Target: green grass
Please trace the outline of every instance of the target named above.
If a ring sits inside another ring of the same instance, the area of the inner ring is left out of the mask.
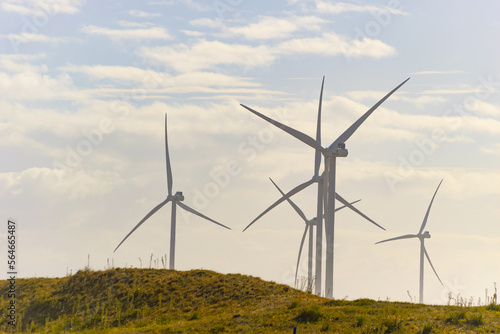
[[[18,323],[17,329],[9,326],[5,317],[0,317],[0,331],[9,332],[61,333],[72,332],[95,333],[291,333],[296,326],[298,333],[452,333],[500,333],[500,309],[495,305],[478,307],[434,306],[392,302],[380,302],[368,299],[361,299],[353,301],[323,299],[283,285],[264,281],[258,278],[235,274],[224,275],[204,270],[180,271],[149,269],[115,269],[104,271],[81,270],[75,275],[63,278],[42,278],[18,279],[16,300]],[[0,309],[5,310],[10,302],[7,297],[8,281],[0,281]]]

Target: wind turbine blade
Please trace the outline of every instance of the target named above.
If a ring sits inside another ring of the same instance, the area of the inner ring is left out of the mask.
[[[295,210],[304,221],[307,222],[307,219],[304,214],[302,210],[289,198],[287,198],[287,200],[289,203]],[[279,191],[282,195],[283,196],[285,196],[285,192],[284,194],[283,192],[271,178],[269,178],[274,185]]]
[[[344,205],[343,206],[336,208],[335,211],[336,212],[347,207],[348,206]],[[357,200],[355,201],[350,203],[351,205],[356,203],[362,200]]]
[[[340,201],[343,204],[348,207],[352,210],[360,215],[364,218],[371,222],[371,223],[384,230],[386,229],[384,228],[375,222],[353,206],[343,198],[337,193],[335,193],[336,199]]]
[[[246,230],[258,220],[268,212],[281,203],[295,194],[304,189],[315,182],[313,179],[310,180],[296,187],[290,191],[274,203],[263,212],[257,217],[247,226],[245,228],[242,232]]]
[[[347,207],[348,206],[344,205],[343,206],[336,208],[335,211],[336,212]],[[358,200],[350,203],[351,205],[356,203],[362,200]],[[323,219],[325,216],[325,214],[323,214],[322,217]]]
[[[338,143],[345,143],[350,137],[359,127],[372,113],[375,110],[388,98],[405,83],[411,78],[408,78],[386,95],[364,114],[354,123],[340,136],[331,144],[329,148],[331,149],[337,146]]]
[[[421,234],[423,231],[426,225],[430,210],[433,203],[433,201],[440,186],[443,180],[441,180],[432,198],[428,208],[422,224],[418,234]]]
[[[300,246],[299,251],[296,268],[295,280],[295,284],[297,284],[297,279],[299,264],[301,256],[301,254],[306,235],[307,235],[308,226],[307,223],[302,237]]]
[[[319,100],[318,112],[317,127],[316,136],[316,140],[317,144],[321,146],[321,117],[322,101],[324,82],[325,77],[323,76]],[[314,176],[318,177],[319,173],[319,170],[321,162],[321,153],[319,150],[315,150],[315,163]]]
[[[444,285],[438,275],[434,267],[426,250],[425,246],[422,248],[424,248],[424,252],[426,257],[429,262],[430,265],[441,284]]]
[[[137,224],[127,235],[120,243],[115,249],[113,252],[117,252],[116,251],[127,238],[139,227],[150,217],[155,213],[162,207],[171,200],[168,197],[166,200],[162,202],[154,208]]]
[[[388,239],[377,242],[374,244],[378,244],[390,241],[397,240],[413,238],[418,238],[418,236],[413,234],[407,234],[409,235],[404,235]]]
[[[318,144],[314,139],[307,135],[301,132],[287,126],[264,115],[242,104],[240,105],[256,115],[260,117],[286,132],[310,146],[325,153],[325,149]]]
[[[166,159],[166,169],[167,175],[168,195],[171,196],[172,194],[172,189],[173,183],[169,153],[168,148],[167,129],[167,115],[165,112],[165,139]]]
[[[212,222],[227,229],[231,230],[232,229],[228,227],[206,216],[191,208],[185,204],[181,202],[177,202],[178,205],[185,210],[200,217]]]

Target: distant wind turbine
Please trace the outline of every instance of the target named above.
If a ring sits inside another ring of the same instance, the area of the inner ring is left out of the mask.
[[[418,238],[420,241],[420,267],[419,290],[419,303],[422,304],[423,302],[423,290],[424,268],[424,254],[438,279],[443,286],[443,284],[438,275],[432,263],[424,245],[424,240],[431,237],[430,232],[426,231],[422,233],[426,225],[430,210],[437,192],[443,180],[441,180],[432,198],[419,231],[418,234],[409,234],[377,242],[376,244],[382,243],[395,240],[414,238]]]
[[[176,206],[178,205],[183,209],[189,212],[227,229],[231,229],[230,228],[202,214],[183,203],[184,198],[183,194],[179,191],[172,195],[173,180],[169,155],[167,133],[167,114],[165,114],[165,138],[166,160],[167,186],[168,194],[167,198],[155,207],[133,228],[114,250],[114,253],[126,239],[140,226],[150,217],[166,204],[172,202],[171,219],[170,250],[169,268],[174,270],[175,262],[175,245],[176,223]]]
[[[312,276],[313,242],[313,231],[311,227],[318,226],[318,222],[317,216],[311,219],[307,219],[302,210],[289,198],[287,198],[288,203],[292,206],[297,213],[304,221],[305,225],[305,229],[303,233],[299,250],[296,268],[295,279],[295,285],[297,282],[298,270],[302,251],[304,243],[306,236],[309,231],[308,250],[308,282],[312,284]],[[285,194],[270,177],[271,181],[281,194],[285,197]],[[338,211],[346,207],[345,205],[335,209]],[[356,203],[361,200],[358,200],[350,203],[351,205]],[[322,221],[322,216],[319,221]]]
[[[326,298],[333,298],[333,275],[334,245],[335,199],[336,199],[380,228],[385,229],[379,225],[358,210],[338,194],[335,192],[336,160],[337,157],[345,157],[349,154],[345,147],[345,143],[354,133],[365,120],[388,98],[405,83],[410,79],[408,78],[387,94],[355,122],[328,147],[321,146],[320,137],[320,121],[323,86],[322,87],[320,97],[320,104],[318,112],[318,125],[317,129],[316,140],[301,132],[287,126],[264,115],[253,109],[241,104],[241,106],[298,139],[316,150],[315,165],[315,173],[312,179],[294,188],[273,204],[250,223],[245,230],[266,213],[285,200],[315,182],[318,182],[318,213],[321,205],[320,192],[322,192],[322,198],[324,202],[326,242],[327,243],[326,254],[325,287]],[[321,179],[318,172],[321,161],[321,156],[319,153],[323,154],[325,161],[325,166],[324,177]],[[317,262],[321,255],[318,249],[322,240],[317,237]],[[321,230],[318,228],[318,237]],[[320,280],[319,275],[315,279]],[[317,289],[321,287],[316,284]],[[315,268],[320,269],[318,265]]]

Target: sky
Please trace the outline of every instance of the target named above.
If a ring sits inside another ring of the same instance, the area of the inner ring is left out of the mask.
[[[419,243],[415,238],[374,245],[378,240],[417,233],[436,187],[443,180],[428,218],[426,248],[443,285],[425,262],[424,302],[445,305],[452,295],[483,303],[500,279],[500,28],[499,1],[412,1],[408,0],[335,2],[324,0],[250,1],[246,0],[168,1],[7,0],[0,2],[0,178],[1,243],[6,262],[7,219],[17,221],[17,268],[20,277],[62,277],[87,267],[98,271],[113,267],[163,267],[170,240],[170,204],[161,209],[129,237],[114,254],[115,247],[146,214],[168,196],[165,167],[164,114],[168,114],[168,136],[174,191],[183,191],[186,204],[232,229],[227,230],[177,208],[176,270],[207,269],[223,273],[239,273],[293,286],[296,262],[305,222],[284,202],[242,233],[243,228],[281,196],[267,178],[271,177],[285,192],[311,178],[314,165],[313,149],[239,106],[240,102],[314,138],[321,80],[325,77],[322,114],[322,144],[328,146],[361,115],[399,83],[411,79],[373,113],[346,143],[350,155],[337,159],[337,192],[350,201],[361,199],[355,206],[387,230],[379,229],[348,209],[337,212],[335,231],[334,298],[414,301],[418,295]],[[316,190],[314,186],[292,197],[308,218],[315,216]],[[307,269],[305,255],[299,266],[299,277],[305,277]]]

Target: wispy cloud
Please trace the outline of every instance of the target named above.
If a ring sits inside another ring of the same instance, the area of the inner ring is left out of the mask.
[[[367,57],[380,58],[394,56],[398,53],[395,48],[386,44],[379,40],[366,38],[362,40],[352,40],[343,36],[333,33],[325,33],[320,37],[293,39],[280,43],[277,48],[280,53],[287,54],[291,54],[295,53],[302,54],[331,55],[343,55],[348,58],[354,58]]]
[[[153,69],[145,69],[128,66],[104,66],[100,65],[84,66],[71,65],[58,68],[59,70],[68,73],[82,73],[92,80],[105,82],[105,86],[85,92],[96,97],[114,97],[140,90],[141,94],[136,99],[165,99],[175,94],[198,93],[204,94],[204,98],[220,99],[222,95],[237,95],[274,94],[275,92],[264,90],[259,85],[248,78],[209,72],[192,72],[180,74],[175,76],[165,72],[159,72]]]
[[[152,17],[159,17],[163,15],[160,13],[151,13],[139,10],[131,10],[127,12],[132,16],[135,17],[145,18]]]
[[[154,27],[146,29],[111,29],[103,27],[89,25],[82,28],[81,27],[81,31],[88,34],[105,36],[114,40],[137,39],[141,39],[148,40],[155,39],[166,40],[173,39],[166,29],[158,27]]]
[[[391,100],[396,101],[404,101],[412,104],[416,106],[421,109],[428,105],[440,104],[449,101],[445,98],[440,96],[429,95],[409,96],[404,94],[405,93],[401,93],[391,96]],[[346,93],[347,96],[356,100],[370,100],[377,101],[388,92],[380,91],[351,91]]]
[[[24,71],[19,73],[9,74],[0,71],[0,89],[2,92],[2,98],[6,100],[31,101],[38,100],[77,100],[83,98],[82,93],[74,89],[72,80],[69,76],[64,74],[54,77],[44,74],[28,71]]]
[[[496,117],[500,117],[500,105],[498,105],[490,103],[477,99],[473,103],[472,107],[473,111],[480,115],[487,116]]]
[[[50,43],[55,44],[60,43],[66,41],[66,39],[65,38],[57,37],[52,37],[45,35],[41,34],[29,33],[19,33],[21,34],[16,34],[0,35],[0,38],[8,39],[12,42],[17,43],[36,42],[45,43]]]
[[[44,188],[50,193],[52,198],[60,198],[60,196],[68,196],[72,199],[80,199],[89,196],[101,195],[107,193],[123,181],[117,173],[113,172],[96,170],[92,172],[76,171],[69,177],[62,178],[57,174],[62,172],[54,169],[33,167],[19,172],[0,173],[0,183],[4,189],[14,195],[18,195],[25,191],[32,191],[36,188]]]
[[[242,44],[232,44],[216,41],[198,40],[191,45],[185,44],[180,44],[170,47],[146,47],[139,49],[138,55],[156,64],[165,64],[170,68],[180,72],[186,72],[204,69],[211,69],[215,66],[237,65],[246,68],[251,68],[270,65],[278,58],[284,55],[297,54],[301,55],[310,54],[321,56],[343,55],[354,58],[365,57],[382,58],[396,55],[397,51],[392,47],[378,40],[366,39],[360,40],[351,40],[345,37],[332,33],[327,33],[319,37],[286,40],[276,45],[265,45],[253,46]]]
[[[241,36],[251,40],[257,40],[283,38],[289,37],[295,32],[303,30],[306,31],[316,31],[320,30],[321,24],[327,22],[319,17],[311,16],[302,17],[298,16],[279,19],[281,18],[271,17],[261,17],[259,21],[245,26],[237,27],[229,27],[224,30],[223,35],[228,36]],[[217,21],[214,22],[213,26],[216,26]]]
[[[7,72],[12,73],[26,72],[43,73],[48,72],[48,67],[45,65],[35,65],[32,63],[45,57],[46,56],[43,54],[32,55],[22,54],[4,55],[0,55],[0,68]]]
[[[156,63],[164,64],[173,69],[180,72],[190,72],[209,68],[220,65],[238,65],[250,68],[258,66],[263,66],[272,63],[276,57],[272,52],[271,48],[264,45],[256,47],[240,44],[228,44],[217,41],[210,41],[202,40],[191,46],[184,44],[180,44],[173,47],[144,47],[139,50],[138,54],[142,57]]]
[[[207,35],[204,32],[188,30],[180,30],[180,32],[181,32],[187,36],[194,37],[201,37]]]
[[[51,100],[49,99],[62,100],[80,99],[85,97],[83,93],[79,91],[73,86],[73,82],[70,76],[64,73],[56,76],[50,74],[48,67],[44,64],[33,64],[44,56],[42,55],[0,55],[0,91],[2,91],[2,99],[6,101],[12,100],[17,101]]]
[[[131,28],[142,28],[149,27],[153,24],[145,22],[145,23],[140,22],[142,23],[131,21],[122,20],[119,20],[115,21],[115,23],[122,27]]]
[[[500,156],[500,143],[495,143],[497,144],[493,144],[487,147],[481,147],[480,150],[484,153],[491,155],[496,155]]]
[[[170,6],[175,4],[176,3],[172,0],[168,0],[164,1],[148,1],[147,5],[163,5]]]
[[[152,78],[156,83],[168,81],[171,77],[164,73],[159,73],[152,70],[148,70],[130,66],[105,66],[101,65],[85,66],[70,65],[58,68],[62,71],[74,73],[83,73],[93,80],[101,80],[105,79],[125,83],[132,83],[136,84],[144,81],[149,78]]]
[[[220,19],[201,18],[199,19],[192,20],[188,23],[191,25],[197,27],[214,28],[225,29],[227,28],[224,24]]]
[[[436,75],[453,74],[464,74],[468,72],[464,71],[457,70],[443,71],[434,71],[428,70],[430,71],[422,71],[410,73],[413,75]]]
[[[340,14],[350,12],[357,12],[364,13],[362,12],[377,13],[388,13],[398,15],[408,15],[408,12],[389,6],[364,5],[360,5],[351,3],[346,3],[338,2],[334,3],[318,0],[316,2],[316,10],[321,13]]]
[[[211,1],[210,4],[211,5],[201,5],[199,1],[187,0],[180,0],[180,3],[184,4],[190,8],[190,9],[194,9],[200,11],[209,11],[213,10],[213,6]]]
[[[44,14],[52,17],[60,13],[65,14],[74,14],[78,13],[85,2],[85,0],[69,0],[47,1],[25,0],[5,0],[0,3],[0,9],[6,12],[11,12],[23,15],[27,15]]]

